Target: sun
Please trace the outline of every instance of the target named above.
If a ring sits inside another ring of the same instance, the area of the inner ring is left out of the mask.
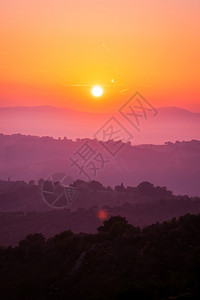
[[[96,97],[100,97],[103,93],[103,91],[102,87],[98,86],[94,86],[91,90],[92,95]]]

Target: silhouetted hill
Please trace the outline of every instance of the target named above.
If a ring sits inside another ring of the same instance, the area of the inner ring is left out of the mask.
[[[200,215],[186,215],[177,220],[174,218],[170,221],[155,224],[141,229],[128,224],[125,218],[118,215],[107,220],[97,228],[98,234],[75,234],[69,230],[56,235],[47,241],[41,233],[30,234],[24,239],[20,241],[17,247],[0,248],[0,289],[1,299],[29,299],[33,300],[60,299],[92,299],[99,300],[150,299],[154,300],[187,299],[200,299],[200,293],[199,283],[200,279]]]
[[[68,174],[73,178],[80,178],[84,180],[88,180],[86,176],[80,175],[80,171],[77,166],[72,166],[72,162],[69,158],[75,158],[77,151],[87,142],[96,152],[101,154],[106,163],[102,166],[100,160],[96,162],[98,169],[95,175],[90,166],[90,174],[92,178],[101,182],[105,185],[115,186],[117,183],[122,182],[126,185],[134,186],[143,181],[147,181],[151,182],[155,185],[166,186],[177,194],[200,195],[200,186],[199,182],[200,168],[200,142],[195,140],[179,142],[173,143],[169,142],[164,145],[144,145],[132,146],[129,142],[125,146],[120,142],[123,147],[121,151],[113,158],[98,140],[80,139],[74,141],[67,139],[54,139],[51,137],[46,137],[26,136],[18,134],[14,135],[6,135],[0,134],[0,179],[7,179],[9,175],[12,180],[37,180],[41,178],[47,178],[50,174],[61,172]],[[108,146],[105,141],[104,146]]]
[[[78,190],[78,196],[67,208],[56,210],[54,206],[48,206],[41,197],[40,187],[31,183],[27,184],[24,182],[6,182],[0,181],[0,245],[16,245],[19,240],[23,238],[28,234],[38,232],[42,233],[48,238],[62,231],[69,229],[76,233],[83,232],[90,233],[94,233],[96,229],[101,223],[101,218],[108,218],[111,216],[120,215],[126,218],[131,225],[144,227],[158,221],[160,222],[189,213],[200,213],[200,198],[196,197],[180,196],[175,196],[164,187],[154,187],[151,183],[144,182],[135,187],[124,187],[120,185],[116,186],[114,190],[108,189],[99,184],[93,182],[85,183],[87,189],[80,188]],[[79,180],[72,185],[78,186]]]
[[[100,183],[96,181],[85,182],[77,179],[71,186],[77,187],[77,195],[71,199],[69,207],[73,211],[79,208],[83,208],[87,209],[96,205],[101,208],[104,205],[108,205],[112,206],[119,205],[126,203],[136,204],[147,203],[152,203],[161,199],[168,200],[177,198],[165,187],[154,187],[151,183],[145,182],[139,184],[138,187],[125,187],[122,185],[118,185],[113,189],[110,187],[105,187]],[[63,200],[63,205],[51,205],[52,201],[44,191],[53,192],[57,197],[56,191],[51,188],[51,181],[44,181],[44,184],[36,185],[32,180],[28,183],[21,181],[6,181],[0,180],[0,211],[17,211],[21,210],[28,211],[46,211],[58,208],[66,207],[67,203]],[[63,189],[67,190],[63,185]],[[50,184],[50,189],[47,188]],[[189,196],[182,196],[185,197]]]

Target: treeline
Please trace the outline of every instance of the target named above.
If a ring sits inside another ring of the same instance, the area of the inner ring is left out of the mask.
[[[109,186],[105,187],[100,182],[93,180],[89,182],[86,182],[82,180],[77,180],[69,184],[69,186],[76,187],[78,191],[78,198],[70,204],[70,209],[74,210],[78,208],[89,208],[95,205],[99,206],[108,205],[112,206],[121,205],[127,202],[133,204],[150,203],[158,201],[163,201],[167,200],[172,201],[181,200],[189,202],[191,201],[195,203],[200,202],[200,197],[190,197],[186,195],[173,195],[172,191],[168,190],[167,187],[154,186],[151,182],[141,182],[137,187],[129,186],[125,187],[123,183],[117,185],[113,188]],[[42,211],[49,210],[49,206],[45,205],[44,201],[42,201],[41,192],[44,190],[48,190],[48,186],[52,187],[52,182],[41,178],[38,182],[31,180],[28,183],[24,181],[10,181],[0,180],[0,211],[26,210],[29,211]],[[63,184],[59,182],[54,182],[55,186]]]
[[[25,239],[20,241],[17,247],[0,247],[0,287],[1,299],[27,299],[31,300],[38,299],[94,299],[98,300],[143,299],[200,299],[200,215],[192,215],[188,214],[178,219],[174,218],[170,221],[151,225],[143,228],[133,226],[124,218],[120,216],[111,217],[98,227],[96,234],[87,234],[83,233],[75,234],[70,230],[65,231],[47,240],[41,233],[30,234]]]
[[[104,186],[100,183],[95,181],[87,182],[79,181],[74,182],[72,185],[77,187],[79,191],[78,196],[67,208],[57,210],[52,206],[48,206],[41,197],[41,193],[40,186],[32,181],[28,183],[21,181],[16,182],[8,181],[0,181],[0,245],[8,246],[10,245],[15,246],[19,240],[24,238],[29,233],[41,232],[47,239],[58,233],[67,229],[71,229],[75,233],[83,232],[88,233],[95,233],[101,221],[101,212],[104,218],[108,218],[112,216],[120,215],[126,218],[131,225],[143,227],[153,223],[160,222],[189,213],[194,214],[200,213],[200,197],[176,196],[174,195],[164,187],[155,187],[150,183],[144,182],[135,187],[124,187],[122,184],[113,189]]]
[[[108,153],[96,139],[77,139],[75,142],[68,139],[55,139],[48,137],[27,136],[18,134],[5,136],[0,134],[0,179],[7,179],[10,175],[11,180],[23,179],[27,181],[33,178],[37,180],[48,176],[57,172],[64,172],[76,179],[79,172],[78,168],[72,165],[70,157],[79,158],[82,163],[82,158],[74,154],[79,149],[88,142],[92,149],[102,154],[104,160],[109,160],[109,163],[105,163],[102,170],[97,170],[97,172],[86,170],[92,179],[103,181],[106,185],[114,187],[123,181],[131,186],[137,186],[140,181],[147,180],[160,186],[164,185],[168,187],[177,194],[186,194],[192,196],[200,195],[200,188],[198,179],[200,160],[200,141],[195,140],[172,143],[168,142],[163,145],[143,145],[133,146],[128,143],[116,158],[112,160]],[[101,168],[100,163],[95,162],[95,167]],[[88,178],[82,174],[80,178],[85,180]]]

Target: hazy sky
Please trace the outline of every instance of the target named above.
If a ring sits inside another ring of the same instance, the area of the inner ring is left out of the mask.
[[[200,112],[200,61],[199,57],[200,49],[200,0],[171,0],[167,1],[149,0],[64,0],[18,0],[0,0],[0,106],[37,105],[49,105],[62,106],[80,110],[95,111],[113,111],[118,109],[131,94],[138,90],[155,106],[177,106]],[[104,86],[104,95],[99,98],[94,98],[90,92],[91,86],[96,84]]]

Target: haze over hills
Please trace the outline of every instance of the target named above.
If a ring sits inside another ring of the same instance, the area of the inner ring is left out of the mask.
[[[46,178],[53,173],[63,172],[75,179],[79,178],[87,181],[88,179],[72,161],[79,158],[77,152],[87,142],[96,151],[95,153],[101,154],[106,163],[104,165],[96,159],[95,163],[97,168],[96,175],[91,166],[86,169],[87,173],[94,179],[100,181],[106,186],[110,185],[113,186],[122,182],[127,186],[136,186],[143,181],[148,181],[157,186],[166,186],[176,194],[196,196],[200,195],[199,173],[200,159],[200,141],[195,140],[184,142],[168,143],[164,145],[143,145],[133,146],[129,143],[125,144],[121,143],[123,147],[116,157],[112,157],[105,149],[106,142],[102,144],[96,140],[84,139],[78,139],[74,141],[66,139],[55,139],[48,137],[42,137],[18,135],[6,135],[0,134],[0,179],[7,180],[10,175],[11,180],[37,180],[41,178]]]
[[[141,130],[139,133],[118,111],[114,114],[81,112],[68,109],[50,106],[40,106],[30,107],[0,107],[0,132],[7,134],[16,134],[14,133],[28,134],[40,136],[51,136],[56,138],[60,137],[62,138],[66,136],[68,139],[85,138],[93,138],[94,133],[113,115],[134,137],[131,143],[136,145],[143,144],[162,144],[167,141],[174,142],[178,140],[183,140],[200,139],[200,113],[194,113],[180,108],[172,107],[162,107],[157,109],[158,113],[156,117],[148,116],[147,120],[141,120]]]

